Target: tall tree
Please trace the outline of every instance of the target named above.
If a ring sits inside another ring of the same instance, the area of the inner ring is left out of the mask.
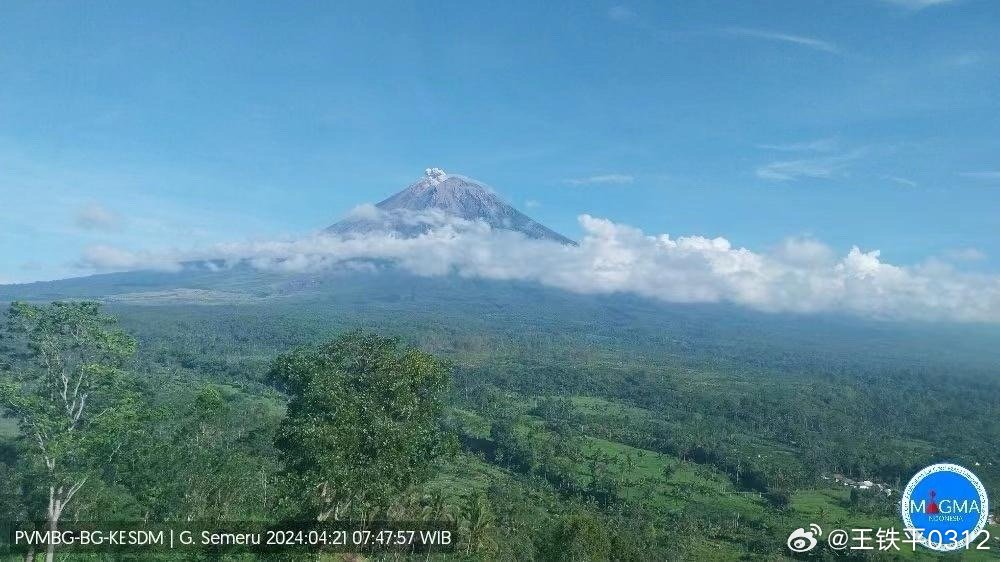
[[[302,348],[276,358],[269,379],[291,398],[275,443],[284,460],[290,503],[296,507],[299,515],[324,520],[349,514],[365,518],[385,509],[395,496],[414,484],[425,480],[435,459],[455,446],[453,437],[443,431],[441,424],[450,380],[449,372],[437,358],[415,349],[402,347],[397,340],[354,331],[317,348]]]
[[[102,470],[129,440],[135,427],[140,408],[133,377],[124,369],[136,350],[136,342],[116,326],[112,318],[101,314],[98,304],[90,302],[56,303],[44,306],[15,302],[9,308],[9,332],[15,339],[14,351],[19,354],[0,375],[0,407],[18,422],[31,470],[41,475],[38,482],[47,493],[48,501],[45,515],[50,530],[55,531],[66,508],[89,480],[100,476]],[[49,545],[46,560],[53,560],[54,547]]]
[[[236,392],[225,392],[222,387],[211,384],[195,386],[189,384],[186,389],[169,388],[166,402],[151,408],[144,420],[140,444],[122,452],[117,464],[128,469],[118,474],[118,482],[133,495],[141,517],[146,520],[223,521],[255,520],[269,513],[269,488],[273,487],[274,468],[273,437],[279,418]]]
[[[607,525],[588,514],[574,514],[563,517],[556,522],[544,550],[543,559],[559,561],[578,561],[607,560],[611,558],[611,553],[609,547],[611,541],[607,529]]]
[[[495,528],[496,518],[484,494],[480,492],[474,492],[466,497],[466,502],[462,509],[460,525],[465,545],[465,552],[468,556],[474,552],[487,557],[495,553],[499,546],[493,536]]]

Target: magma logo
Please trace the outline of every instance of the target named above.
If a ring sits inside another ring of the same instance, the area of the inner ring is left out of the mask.
[[[910,480],[903,492],[901,502],[902,517],[906,528],[911,529],[917,542],[930,549],[945,552],[966,548],[980,533],[986,525],[989,511],[987,494],[981,482],[971,471],[955,464],[935,464],[921,470]]]

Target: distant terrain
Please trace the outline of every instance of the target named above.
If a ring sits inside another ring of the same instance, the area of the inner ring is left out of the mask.
[[[989,443],[1000,433],[999,333],[989,326],[897,324],[828,316],[769,315],[725,305],[669,305],[636,297],[579,295],[519,282],[482,281],[457,277],[417,277],[386,266],[375,272],[342,271],[308,275],[264,274],[246,266],[217,270],[195,263],[182,273],[134,272],[0,288],[2,300],[99,299],[140,342],[140,359],[149,377],[160,380],[162,399],[193,383],[225,388],[232,401],[269,405],[280,399],[262,383],[270,361],[279,352],[357,327],[395,336],[454,363],[453,428],[462,437],[463,451],[431,484],[460,504],[464,495],[481,488],[501,517],[548,518],[519,512],[542,508],[533,502],[562,502],[572,512],[595,500],[595,516],[656,521],[684,521],[684,549],[708,556],[781,551],[784,534],[805,523],[896,524],[894,497],[852,490],[830,479],[835,473],[877,482],[896,491],[920,467],[946,458],[973,467],[991,489],[1000,484],[1000,455]],[[497,525],[496,532],[514,542],[518,527]],[[541,493],[550,500],[512,499]]]
[[[83,502],[80,513],[116,513],[120,517],[141,517],[139,505],[169,518],[201,517],[215,520],[268,519],[289,506],[274,498],[283,481],[280,434],[295,397],[274,383],[274,362],[282,353],[360,330],[395,338],[443,360],[452,378],[441,431],[458,443],[455,453],[435,462],[432,477],[394,500],[389,513],[454,521],[463,533],[463,554],[482,559],[558,559],[571,552],[633,560],[781,558],[789,531],[815,522],[824,527],[899,527],[896,503],[905,480],[922,467],[945,459],[973,468],[990,490],[1000,487],[1000,343],[1000,328],[991,325],[876,321],[837,315],[768,314],[726,304],[671,304],[626,294],[582,295],[521,281],[490,281],[456,275],[418,276],[385,261],[355,260],[309,274],[256,269],[249,261],[186,262],[179,271],[135,271],[0,287],[0,302],[98,301],[138,343],[135,371],[156,415],[150,431],[169,442],[196,440],[199,446],[146,469],[179,478],[168,491],[123,481]],[[412,237],[424,232],[411,213],[440,213],[567,244],[573,243],[507,206],[481,185],[432,169],[417,183],[382,203],[374,215],[355,216],[330,227],[333,235],[350,237],[381,229]],[[20,435],[12,419],[0,419],[0,440],[13,443]],[[10,449],[0,462],[15,463]]]

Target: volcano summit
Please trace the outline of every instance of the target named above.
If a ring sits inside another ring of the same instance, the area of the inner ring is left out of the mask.
[[[428,229],[428,223],[421,218],[437,213],[472,221],[481,221],[496,229],[517,231],[531,238],[550,240],[575,246],[575,242],[537,222],[505,202],[489,187],[475,180],[458,175],[450,174],[439,168],[428,168],[421,179],[403,190],[378,203],[373,209],[359,211],[327,228],[325,232],[348,236],[373,232],[394,232],[404,236],[417,236]]]

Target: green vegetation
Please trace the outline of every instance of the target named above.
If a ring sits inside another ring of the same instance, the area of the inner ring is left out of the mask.
[[[946,458],[972,467],[990,490],[1000,484],[999,418],[1000,383],[989,352],[931,358],[918,336],[885,335],[878,353],[877,327],[859,327],[863,336],[851,336],[834,321],[822,330],[840,337],[827,345],[780,322],[733,313],[730,328],[704,322],[702,311],[677,309],[657,320],[636,301],[561,301],[547,293],[508,293],[546,306],[508,307],[458,290],[419,298],[374,285],[367,295],[340,292],[328,301],[267,300],[247,304],[108,304],[118,323],[88,303],[13,306],[0,345],[4,408],[0,424],[0,516],[17,521],[48,517],[50,489],[57,491],[63,518],[132,521],[278,521],[328,518],[451,521],[460,533],[456,556],[467,559],[548,560],[783,559],[787,534],[798,526],[900,527],[894,508],[901,485],[920,467]],[[83,375],[84,409],[65,408],[58,387],[63,372]],[[834,473],[888,485],[895,494],[853,490],[832,480]],[[39,427],[55,445],[37,446]],[[438,290],[415,281],[412,292]]]
[[[56,303],[46,308],[15,302],[9,310],[10,332],[20,337],[27,357],[0,385],[0,407],[16,421],[29,446],[23,447],[22,477],[30,484],[22,510],[31,511],[36,497],[48,497],[44,513],[48,529],[57,532],[62,515],[73,507],[73,499],[89,480],[95,480],[117,462],[118,451],[134,446],[138,431],[141,400],[129,375],[122,367],[135,352],[135,341],[99,314],[97,303]],[[48,545],[47,560],[53,557],[53,545]]]
[[[384,513],[402,493],[429,478],[431,465],[449,449],[450,437],[440,430],[449,379],[446,370],[434,357],[414,349],[400,350],[395,340],[352,332],[316,349],[300,349],[276,359],[270,373],[271,380],[291,397],[286,415],[276,435],[276,446],[284,467],[279,477],[291,511],[304,520],[350,519],[367,520]]]

